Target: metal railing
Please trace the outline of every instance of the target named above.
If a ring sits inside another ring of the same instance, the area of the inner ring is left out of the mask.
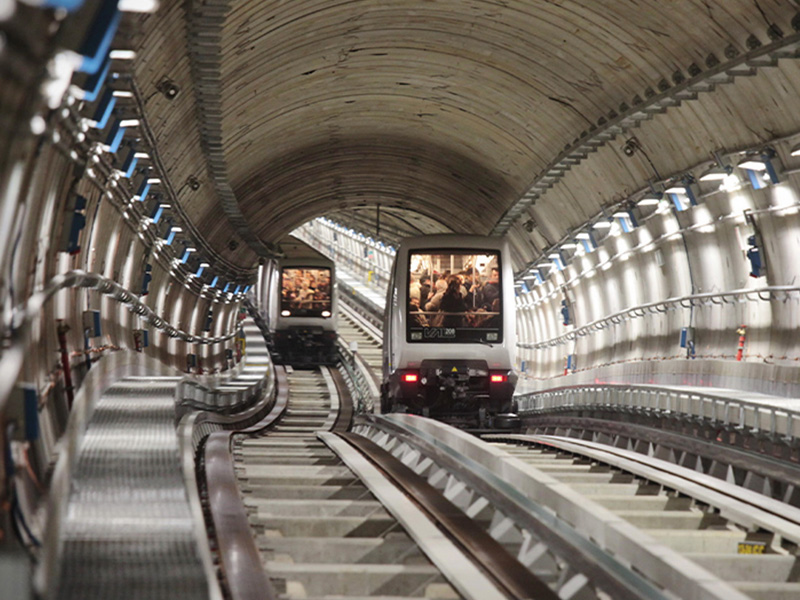
[[[589,323],[559,336],[538,343],[517,343],[519,348],[539,350],[557,346],[636,318],[661,314],[681,308],[689,309],[697,306],[728,305],[735,305],[740,303],[778,300],[784,302],[793,298],[800,299],[800,286],[770,286],[756,289],[744,289],[721,292],[695,294],[671,298],[655,302],[630,307]],[[524,304],[521,309],[525,310]]]
[[[338,347],[341,367],[345,370],[344,375],[353,398],[354,410],[355,414],[372,413],[375,405],[380,400],[380,390],[372,375],[371,371],[358,353],[353,351],[339,338]]]
[[[746,429],[756,434],[763,433],[775,438],[789,440],[800,437],[800,410],[787,406],[775,405],[776,401],[794,402],[800,409],[800,403],[788,398],[764,398],[764,403],[751,399],[740,399],[718,393],[708,393],[696,388],[686,389],[663,387],[651,385],[602,384],[591,384],[561,387],[517,396],[521,416],[588,408],[617,410],[630,409],[657,414],[661,416],[686,415],[726,427]]]
[[[9,322],[4,324],[4,333],[9,339],[9,346],[2,353],[0,360],[0,413],[4,412],[6,403],[25,359],[26,352],[31,342],[31,327],[40,314],[44,305],[61,290],[69,288],[86,288],[93,289],[122,303],[126,304],[130,310],[140,316],[145,322],[162,331],[170,337],[194,344],[211,344],[220,343],[231,339],[236,335],[238,328],[226,335],[215,337],[201,337],[179,330],[160,317],[133,293],[114,281],[102,275],[78,270],[74,270],[54,276],[42,290],[31,295],[23,305],[15,307]]]
[[[340,292],[339,297],[339,301],[345,303],[360,316],[379,329],[383,328],[383,313],[373,303],[366,299],[361,295],[356,290],[340,279],[337,284]]]

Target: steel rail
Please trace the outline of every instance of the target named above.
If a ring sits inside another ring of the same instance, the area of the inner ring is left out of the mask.
[[[254,352],[256,343],[249,344],[247,359],[255,355],[256,365],[250,364],[241,371],[251,370],[258,364],[262,354],[266,355],[265,376],[254,382],[248,373],[241,374],[242,383],[247,386],[246,396],[261,395],[254,405],[234,415],[227,415],[216,412],[193,412],[183,417],[178,426],[186,485],[191,501],[196,512],[195,522],[204,523],[202,534],[204,540],[211,536],[216,540],[221,570],[212,569],[215,582],[220,583],[219,573],[227,584],[230,600],[274,600],[269,581],[258,575],[263,573],[244,509],[239,496],[230,448],[233,433],[257,432],[269,427],[285,412],[287,399],[285,371],[281,368],[273,369],[263,341],[258,353]],[[198,487],[205,485],[207,513],[203,510]],[[211,563],[210,550],[205,544],[200,553],[208,555]],[[263,380],[269,376],[269,385],[263,385]]]
[[[273,426],[283,415],[287,407],[288,389],[285,371],[280,367],[276,371],[277,381],[277,395],[271,411],[257,424],[240,431],[219,431],[211,433],[206,442],[204,450],[204,468],[202,474],[205,479],[211,525],[217,542],[221,573],[227,586],[231,600],[274,600],[278,597],[262,566],[259,551],[255,543],[244,506],[239,493],[231,448],[233,434],[256,434]]]
[[[541,414],[594,407],[629,407],[663,415],[686,414],[726,426],[750,430],[755,433],[761,432],[788,440],[800,437],[800,411],[789,406],[782,406],[735,398],[725,394],[706,392],[699,388],[683,389],[641,384],[580,384],[517,395],[521,415]],[[746,394],[746,392],[732,390],[731,393]],[[793,400],[785,397],[787,403]],[[774,401],[781,398],[770,398]]]
[[[69,288],[86,288],[93,289],[122,303],[126,304],[130,310],[140,316],[149,324],[162,331],[171,338],[177,338],[191,344],[217,344],[231,339],[238,333],[238,328],[229,334],[217,337],[202,337],[190,334],[178,329],[159,316],[133,293],[111,279],[99,274],[77,270],[54,276],[42,289],[28,298],[24,305],[15,307],[6,329],[10,342],[9,347],[3,350],[0,360],[0,415],[4,412],[9,395],[12,390],[25,359],[26,352],[31,342],[30,332],[34,321],[39,315],[44,305],[60,291]]]
[[[541,500],[552,495],[551,491],[535,494],[530,490],[524,490],[516,484],[523,480],[511,470],[485,464],[485,458],[475,444],[482,444],[467,434],[430,420],[418,418],[413,421],[442,430],[434,434],[412,426],[392,414],[390,418],[369,416],[362,417],[362,425],[356,427],[355,432],[370,438],[393,451],[396,456],[398,446],[405,445],[417,451],[416,462],[408,454],[402,457],[404,463],[420,472],[419,463],[426,460],[449,473],[455,488],[461,482],[522,529],[529,532],[533,540],[530,546],[538,546],[537,540],[569,566],[576,580],[584,577],[615,599],[657,599],[666,600],[667,596],[652,583],[634,571],[627,568],[613,553],[594,543],[543,505]],[[594,531],[602,538],[610,536],[617,541],[624,540],[624,531],[603,532],[602,526]],[[571,519],[580,518],[572,512]],[[453,435],[461,439],[454,442]]]
[[[352,298],[345,296],[340,297],[340,311],[344,312],[352,320],[370,337],[377,343],[382,344],[383,338],[382,325],[382,314],[379,319],[373,313],[363,314],[364,309],[359,310],[359,306],[350,304]]]
[[[206,442],[204,462],[210,511],[214,526],[220,559],[220,568],[227,583],[232,600],[275,600],[277,596],[261,565],[261,559],[253,539],[245,509],[239,496],[230,448],[231,432],[216,432],[211,434]]]
[[[391,481],[410,497],[436,522],[445,533],[461,547],[479,568],[513,599],[535,598],[539,600],[556,600],[560,597],[543,581],[507,552],[501,544],[430,484],[388,452],[367,438],[351,433],[340,433],[340,437],[347,441],[387,475]]]
[[[517,343],[517,347],[525,349],[542,350],[570,342],[628,320],[654,314],[660,314],[679,308],[690,308],[700,305],[707,305],[711,303],[718,305],[747,301],[765,301],[780,300],[786,303],[794,294],[800,299],[800,286],[770,286],[761,288],[734,290],[723,292],[702,293],[676,297],[626,308],[620,311],[593,321],[559,336],[538,343]],[[532,308],[532,304],[524,304],[518,308],[522,310]],[[778,297],[782,294],[783,298]]]
[[[787,489],[800,489],[800,466],[788,460],[778,458],[776,454],[756,454],[745,449],[719,443],[722,432],[715,426],[698,433],[695,422],[683,422],[687,429],[672,428],[666,422],[659,427],[644,425],[641,421],[631,422],[630,415],[625,415],[621,421],[589,417],[555,416],[538,417],[532,422],[523,424],[529,433],[559,435],[584,439],[588,433],[595,440],[603,438],[613,440],[609,445],[620,447],[633,447],[634,451],[658,457],[680,465],[686,464],[686,459],[701,458],[705,460],[695,462],[697,471],[723,478],[728,476],[730,467],[739,472],[758,474],[761,492],[769,498],[768,487],[774,499],[783,494],[785,502],[793,504],[785,495]],[[749,486],[746,477],[742,487],[759,492],[759,486]],[[769,480],[773,485],[763,485],[763,479]]]
[[[771,530],[796,544],[800,544],[800,510],[777,500],[764,498],[761,494],[747,490],[743,490],[738,486],[656,458],[644,456],[625,449],[614,448],[586,440],[566,439],[559,436],[535,436],[512,434],[504,437],[517,441],[540,444],[554,448],[575,451],[602,461],[667,487],[675,487],[676,478],[687,483],[684,487],[678,487],[679,491],[725,511],[727,503],[733,502],[747,507],[746,511],[753,511],[746,517],[741,516],[742,509],[737,509],[737,516],[730,510],[726,511],[729,517],[743,527],[751,528],[758,527]],[[780,528],[771,529],[775,524],[770,522],[774,517],[782,521]]]

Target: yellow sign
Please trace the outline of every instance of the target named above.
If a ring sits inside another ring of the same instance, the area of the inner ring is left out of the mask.
[[[761,555],[765,553],[766,543],[762,542],[738,542],[738,554]]]
[[[457,367],[454,366],[451,371],[451,372],[455,373],[459,372],[458,371]]]

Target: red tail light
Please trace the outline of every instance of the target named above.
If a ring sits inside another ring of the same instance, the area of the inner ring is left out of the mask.
[[[507,380],[507,376],[503,374],[492,374],[490,377],[490,382],[493,383],[505,383]]]
[[[416,373],[407,373],[403,375],[402,380],[407,383],[416,383],[418,380],[418,374]]]

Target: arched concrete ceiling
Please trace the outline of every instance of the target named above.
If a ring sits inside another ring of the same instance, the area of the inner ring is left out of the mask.
[[[385,208],[384,230],[390,235],[447,230],[488,234],[564,147],[647,94],[647,90],[668,88],[684,73],[706,69],[711,53],[721,61],[747,51],[753,38],[769,43],[768,28],[793,34],[791,21],[797,4],[788,0],[162,0],[162,9],[146,23],[135,74],[147,98],[147,113],[171,176],[180,183],[193,174],[204,184],[193,196],[182,198],[209,244],[242,264],[255,260],[246,244],[226,250],[244,228],[268,244],[317,215],[374,227],[374,211],[363,208],[379,204]],[[581,210],[570,212],[565,221],[576,221],[600,209],[603,200],[593,193],[591,177],[582,182]],[[238,215],[231,224],[221,215],[220,180],[232,190]],[[148,95],[167,76],[183,89],[172,105],[158,94]],[[563,210],[538,215],[550,233],[576,223],[562,222]]]

